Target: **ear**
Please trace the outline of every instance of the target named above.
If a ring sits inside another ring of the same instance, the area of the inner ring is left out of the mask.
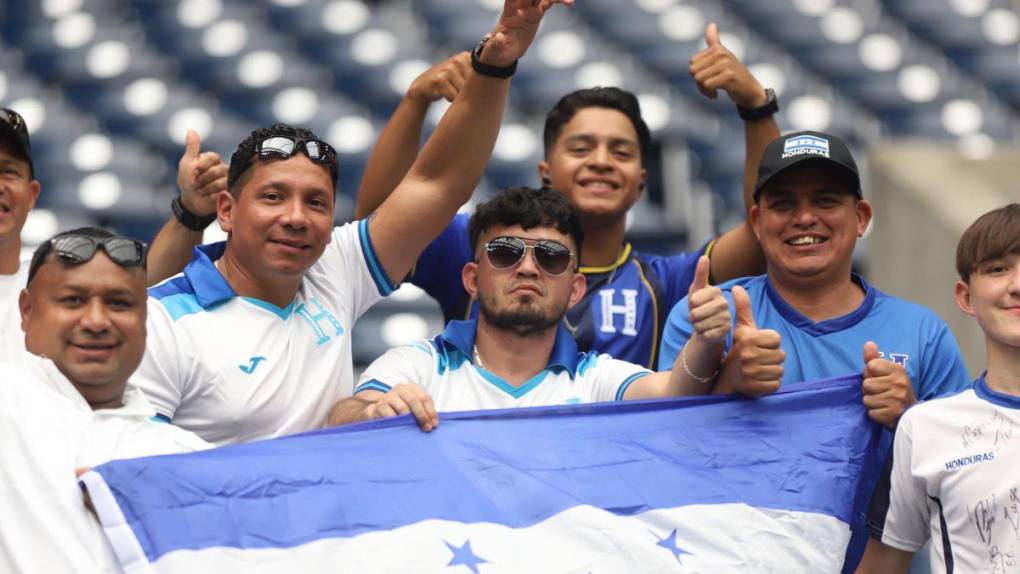
[[[748,217],[749,222],[758,242],[761,243],[761,236],[759,227],[760,219],[760,207],[756,202],[750,209]]]
[[[975,314],[972,303],[970,289],[968,283],[961,280],[958,280],[955,286],[955,300],[958,307],[966,314],[973,317]]]
[[[551,182],[550,171],[548,162],[544,160],[538,163],[537,170],[540,181],[543,185],[549,185]]]
[[[467,263],[462,269],[462,282],[466,292],[467,292],[472,300],[477,300],[477,282],[478,264],[472,261]]]
[[[231,233],[233,226],[233,210],[236,202],[232,194],[228,192],[221,192],[217,198],[217,214],[218,222],[224,232]]]
[[[870,203],[866,200],[859,200],[856,205],[856,209],[858,221],[857,236],[862,237],[867,229],[873,216],[873,209]]]
[[[580,302],[586,292],[587,287],[586,282],[586,278],[583,274],[574,272],[572,280],[571,293],[568,308],[570,308]]]
[[[29,210],[34,209],[36,203],[40,193],[41,185],[38,180],[32,180],[30,185],[31,201],[30,205]]]
[[[21,327],[22,331],[27,331],[27,323],[31,313],[32,308],[29,293],[27,289],[22,289],[19,295],[19,307],[21,318]]]

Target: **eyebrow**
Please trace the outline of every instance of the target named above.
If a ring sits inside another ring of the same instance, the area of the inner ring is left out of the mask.
[[[577,141],[591,142],[598,141],[598,137],[592,134],[583,133],[581,134],[577,134],[571,135],[565,138],[565,143],[569,143]],[[609,140],[610,145],[631,145],[636,147],[638,145],[637,141],[628,138],[614,137]]]

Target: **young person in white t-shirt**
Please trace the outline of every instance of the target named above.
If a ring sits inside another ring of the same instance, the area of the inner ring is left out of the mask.
[[[98,572],[112,570],[109,552],[94,519],[87,515],[75,474],[77,469],[94,466],[115,459],[196,451],[212,447],[193,434],[155,419],[155,412],[139,391],[127,387],[127,379],[141,361],[146,337],[145,244],[95,228],[84,228],[57,235],[39,247],[27,272],[27,285],[18,298],[25,349],[11,362],[0,362],[0,506],[5,514],[0,523],[0,572]]]
[[[595,352],[581,352],[563,319],[568,308],[583,298],[586,281],[577,268],[584,234],[579,214],[563,195],[550,188],[523,188],[511,188],[477,207],[468,229],[475,257],[462,270],[464,287],[480,304],[479,318],[466,321],[451,321],[443,333],[432,340],[392,349],[379,358],[363,373],[355,395],[340,402],[331,412],[330,424],[342,424],[412,412],[422,429],[430,432],[438,423],[437,412],[599,402],[681,395],[690,386],[691,366],[679,358],[672,372],[653,373],[642,366]],[[697,327],[711,340],[724,340],[729,333],[730,312],[720,290],[708,285],[710,259],[701,256],[691,291],[696,304]]]
[[[970,572],[1007,573],[1020,571],[1020,371],[1020,204],[1014,203],[983,215],[965,232],[957,247],[957,269],[961,278],[956,287],[956,301],[961,310],[977,320],[985,334],[987,349],[987,371],[964,392],[915,405],[900,419],[886,478],[874,497],[870,520],[872,536],[858,573],[906,573],[914,554],[930,538],[933,572]]]

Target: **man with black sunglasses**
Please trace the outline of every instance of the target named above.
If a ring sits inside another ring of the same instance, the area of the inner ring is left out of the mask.
[[[333,404],[354,391],[350,333],[354,321],[404,279],[425,247],[447,225],[480,180],[497,135],[512,73],[533,39],[544,14],[553,4],[572,4],[572,0],[507,0],[496,28],[475,48],[470,76],[411,170],[373,218],[333,228],[337,163],[335,150],[310,131],[279,124],[252,132],[231,157],[228,192],[218,195],[218,222],[228,234],[227,242],[199,247],[183,273],[150,290],[149,346],[134,382],[145,391],[163,417],[219,445],[283,435],[322,427]]]
[[[34,206],[40,191],[40,183],[35,178],[29,135],[24,119],[15,111],[7,108],[0,108],[0,362],[9,359],[24,351],[23,336],[17,304],[18,293],[26,284],[27,267],[21,264],[21,232],[28,214]]]
[[[27,273],[27,285],[18,298],[26,353],[17,354],[16,361],[0,363],[0,506],[5,514],[0,523],[0,572],[89,572],[112,571],[110,554],[95,521],[87,513],[75,476],[76,469],[98,465],[113,459],[197,451],[211,447],[192,433],[154,419],[155,411],[139,390],[127,387],[127,380],[142,358],[146,340],[145,245],[136,240],[117,236],[99,228],[83,228],[59,234],[38,247]]]
[[[355,395],[336,404],[328,423],[336,425],[412,412],[422,430],[431,431],[438,423],[437,411],[449,411],[598,402],[681,395],[690,385],[690,367],[680,363],[670,372],[653,373],[641,366],[595,352],[582,353],[563,320],[568,309],[584,296],[586,281],[578,269],[579,252],[584,236],[580,216],[563,195],[549,188],[512,188],[477,207],[468,227],[475,258],[462,269],[463,288],[480,302],[478,319],[450,322],[443,333],[431,340],[392,349],[374,362],[362,375]],[[730,315],[718,289],[713,322],[722,328],[712,336],[723,339],[728,335]],[[701,257],[694,282],[701,287],[708,283],[709,259]]]

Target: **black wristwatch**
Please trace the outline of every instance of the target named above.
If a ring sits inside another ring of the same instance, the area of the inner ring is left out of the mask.
[[[737,106],[739,116],[746,121],[755,121],[767,118],[772,116],[779,111],[778,101],[775,91],[771,88],[766,88],[765,91],[767,99],[766,103],[761,106],[753,108],[746,108],[741,106]]]
[[[172,211],[176,219],[186,228],[196,231],[202,231],[210,224],[217,219],[216,213],[205,216],[197,216],[185,208],[181,201],[181,197],[177,196],[172,200],[171,205]]]
[[[471,54],[471,65],[474,71],[481,75],[491,77],[502,79],[510,78],[516,72],[517,66],[517,61],[510,65],[504,67],[488,65],[481,62],[479,58],[486,44],[489,40],[489,37],[485,37],[477,44]]]

